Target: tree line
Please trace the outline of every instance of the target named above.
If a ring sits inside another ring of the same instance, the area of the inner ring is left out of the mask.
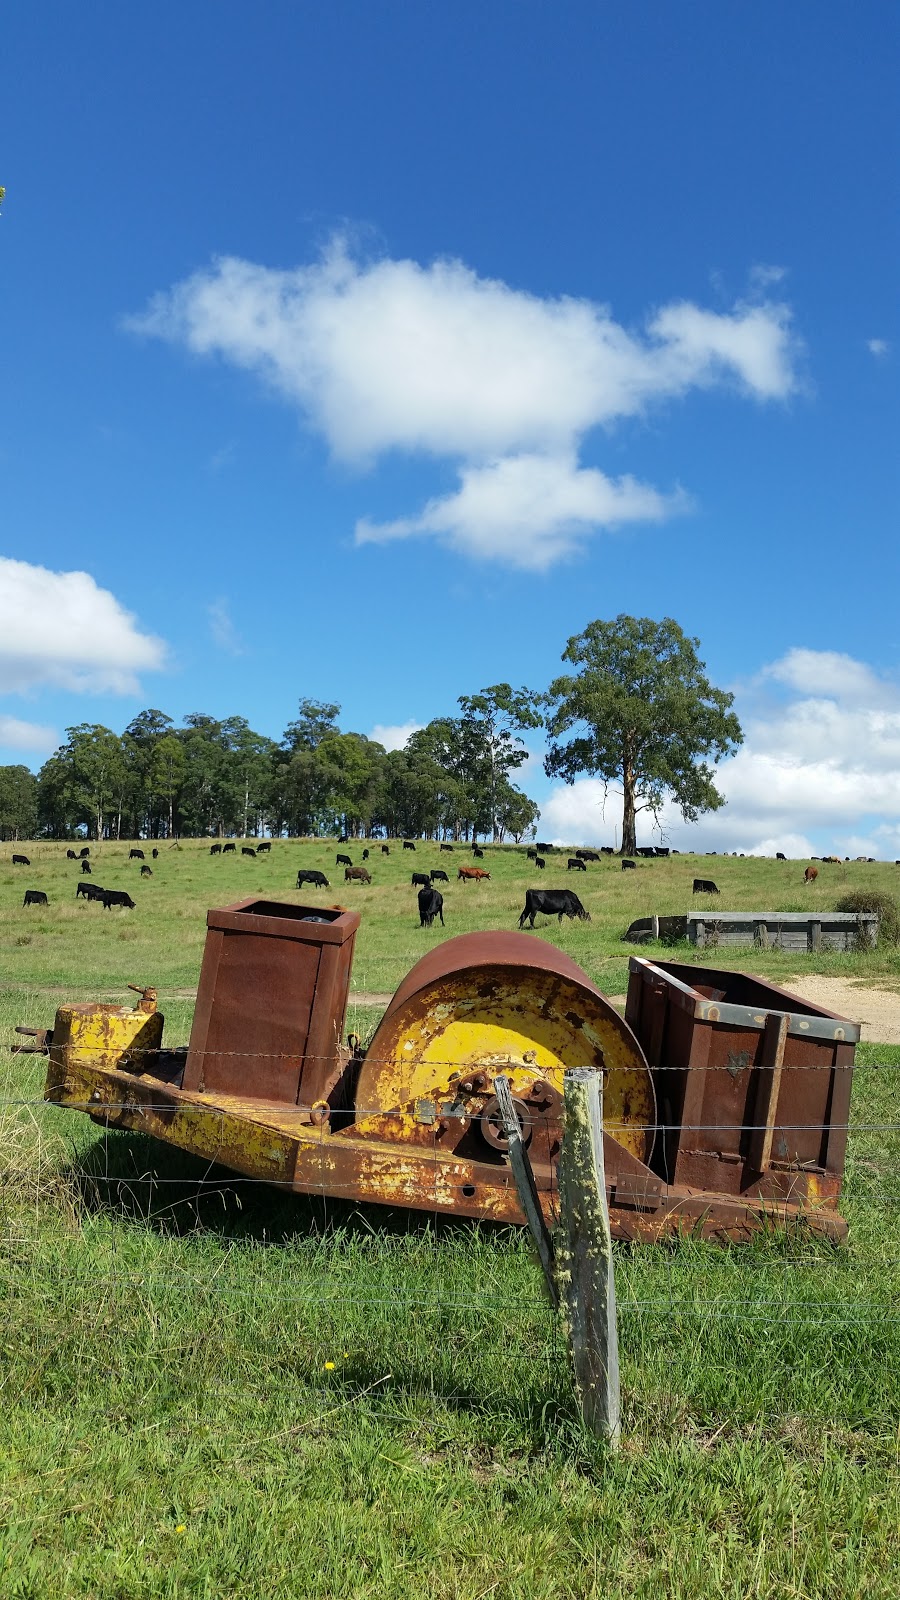
[[[160,709],[144,710],[119,734],[101,724],[83,723],[66,730],[66,740],[35,775],[23,766],[0,767],[0,838],[70,838],[84,830],[92,838],[360,834],[520,841],[533,831],[540,809],[512,780],[529,755],[521,733],[542,727],[548,739],[545,771],[570,783],[583,773],[595,775],[622,795],[622,850],[635,850],[638,814],[648,811],[658,826],[661,805],[669,797],[689,822],[723,804],[710,764],[733,752],[743,737],[730,695],[709,683],[696,646],[671,618],[659,622],[622,615],[609,622],[595,622],[569,641],[562,658],[578,670],[556,678],[542,694],[502,682],[457,700],[458,714],[438,717],[411,735],[403,749],[391,751],[361,733],[340,730],[340,705],[304,698],[279,742],[252,729],[245,718],[189,714],[179,727]]]
[[[437,718],[411,736],[404,749],[391,751],[360,733],[339,728],[340,705],[304,698],[279,742],[254,730],[243,716],[220,719],[201,713],[187,715],[180,726],[158,708],[141,711],[120,734],[100,724],[84,723],[66,729],[66,740],[34,775],[24,766],[0,767],[0,834],[7,839],[41,836],[66,840],[83,831],[91,838],[162,838],[242,835],[400,834],[457,838],[521,839],[537,820],[539,809],[511,780],[528,753],[517,731],[542,722],[529,694],[501,684],[459,700],[460,715]]]

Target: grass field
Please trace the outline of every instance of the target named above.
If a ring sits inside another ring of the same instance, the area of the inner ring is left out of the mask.
[[[563,1351],[523,1236],[331,1202],[285,1198],[131,1134],[104,1135],[84,1118],[41,1104],[41,1058],[0,1056],[0,1596],[129,1599],[190,1596],[543,1600],[638,1596],[678,1600],[898,1595],[900,1578],[900,1048],[859,1047],[844,1207],[852,1231],[846,1249],[779,1234],[731,1251],[698,1244],[617,1251],[625,1440],[617,1458],[583,1435],[575,1414]],[[276,841],[270,859],[213,859],[197,844],[162,851],[145,883],[123,846],[93,846],[94,882],[132,889],[135,913],[74,904],[78,873],[59,846],[29,845],[30,870],[0,862],[0,1043],[9,1042],[15,1022],[49,1023],[61,997],[118,997],[125,982],[157,983],[171,1042],[187,1038],[208,908],[254,894],[301,900],[292,887],[299,865],[326,869],[333,887],[302,898],[363,911],[353,982],[358,995],[386,994],[436,940],[474,927],[515,926],[527,885],[573,883],[549,865],[541,876],[515,852],[487,852],[491,884],[446,887],[444,932],[418,929],[409,853],[373,854],[373,887],[340,883],[332,845]],[[591,925],[543,926],[611,994],[625,990],[628,951],[619,938],[633,916],[686,910],[694,871],[719,882],[719,909],[826,909],[849,887],[895,888],[893,866],[822,867],[815,887],[802,884],[803,864],[676,856],[622,874],[616,861],[592,869],[574,885],[593,914]],[[900,981],[896,949],[846,956],[735,952],[732,962],[781,979],[801,970]],[[470,858],[419,846],[418,870]],[[368,1032],[379,1011],[370,1000],[352,1007],[351,1022]],[[22,910],[25,886],[46,889],[48,909]]]

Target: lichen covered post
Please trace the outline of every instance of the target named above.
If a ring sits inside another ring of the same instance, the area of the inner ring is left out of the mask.
[[[612,1245],[605,1182],[602,1119],[602,1073],[588,1068],[575,1068],[564,1073],[565,1129],[558,1169],[560,1219],[555,1238],[555,1262],[560,1311],[565,1324],[578,1398],[586,1425],[614,1447],[618,1444],[620,1427],[619,1367]]]

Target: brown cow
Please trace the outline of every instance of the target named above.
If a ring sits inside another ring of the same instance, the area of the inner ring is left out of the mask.
[[[490,873],[483,869],[471,867],[460,867],[458,871],[458,877],[457,881],[462,881],[490,879]]]
[[[806,883],[810,883],[816,880],[818,876],[818,869],[814,866],[810,865],[805,870],[804,878]]]
[[[345,882],[352,881],[360,881],[370,885],[372,881],[371,875],[367,869],[363,867],[350,867],[345,868]]]

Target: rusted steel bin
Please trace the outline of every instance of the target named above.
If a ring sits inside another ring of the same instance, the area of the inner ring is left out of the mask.
[[[361,919],[357,913],[250,899],[207,912],[207,934],[196,1006],[183,1082],[183,1088],[309,1106],[322,1097],[337,1064],[346,1010],[355,937]]]
[[[660,1128],[651,1164],[666,1182],[735,1195],[780,1198],[796,1203],[837,1203],[844,1168],[852,1070],[860,1026],[823,1010],[783,990],[743,973],[632,957],[625,1017],[642,1045],[656,1082]]]

